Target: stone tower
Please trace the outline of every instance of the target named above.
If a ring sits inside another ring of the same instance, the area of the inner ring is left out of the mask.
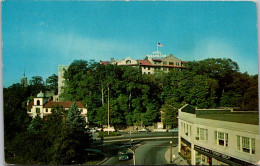
[[[62,92],[62,88],[64,85],[64,76],[63,78],[65,70],[67,70],[69,66],[67,65],[59,65],[58,68],[58,94],[59,96]]]
[[[21,78],[21,86],[23,87],[27,87],[27,77],[25,76],[25,72],[24,70],[23,76]]]

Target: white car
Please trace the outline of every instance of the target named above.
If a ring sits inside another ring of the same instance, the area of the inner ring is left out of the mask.
[[[154,132],[167,132],[167,130],[165,129],[154,129]]]
[[[115,129],[110,127],[111,128],[104,128],[103,131],[115,132]]]
[[[169,129],[168,132],[173,132],[174,133],[178,132],[178,128],[172,128],[174,129]]]
[[[138,132],[152,132],[150,130],[146,128],[141,128],[143,129],[138,130]]]

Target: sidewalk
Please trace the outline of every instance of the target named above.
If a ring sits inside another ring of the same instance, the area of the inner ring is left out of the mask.
[[[168,163],[168,164],[177,165],[189,165],[186,160],[183,159],[178,153],[178,146],[174,147],[172,147],[172,156],[175,155],[175,156],[176,157],[171,160],[174,162],[170,163],[170,152],[171,148],[168,149],[165,154],[165,158]]]

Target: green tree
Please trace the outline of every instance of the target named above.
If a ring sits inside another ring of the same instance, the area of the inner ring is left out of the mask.
[[[181,108],[182,104],[179,103],[173,98],[169,99],[162,105],[162,106],[160,110],[161,112],[162,122],[166,125],[171,125],[172,128],[178,126],[178,118],[177,120],[178,113],[178,109]]]
[[[53,91],[56,95],[58,92],[58,76],[55,74],[54,74],[50,76],[46,79],[46,85],[48,90]]]
[[[65,124],[61,129],[61,134],[56,138],[54,142],[53,154],[53,163],[60,164],[82,163],[86,161],[87,154],[85,150],[90,144],[91,142],[91,138],[89,134],[87,134],[86,129],[86,123],[85,119],[81,116],[80,115],[81,112],[79,110],[76,103],[74,102],[70,109],[69,109],[67,118],[66,119]]]

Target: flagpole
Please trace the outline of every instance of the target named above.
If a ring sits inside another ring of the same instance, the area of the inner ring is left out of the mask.
[[[158,41],[157,43],[157,56],[158,54]]]

